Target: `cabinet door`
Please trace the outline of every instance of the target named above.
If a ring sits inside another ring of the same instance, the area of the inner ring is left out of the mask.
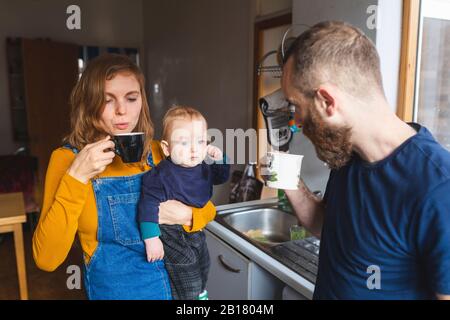
[[[307,298],[289,286],[287,285],[283,288],[282,295],[282,300],[308,300],[308,298]]]
[[[37,157],[39,162],[39,179],[42,184],[51,152],[62,144],[62,139],[70,130],[70,112],[69,99],[71,91],[77,80],[78,74],[78,54],[79,50],[77,45],[54,42],[49,40],[29,39],[22,39],[23,65],[25,86],[29,144],[31,154]]]
[[[206,230],[205,229],[207,243],[211,259],[211,264],[207,286],[210,300],[247,300],[249,296],[249,269],[250,261],[239,253],[226,244],[221,240]]]
[[[251,262],[249,270],[249,300],[280,300],[282,297],[282,291],[285,284],[280,280],[261,267],[256,264],[257,263]]]

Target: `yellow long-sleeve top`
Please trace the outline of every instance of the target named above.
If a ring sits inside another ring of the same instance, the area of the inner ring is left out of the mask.
[[[91,182],[85,184],[70,176],[67,171],[75,158],[75,154],[67,148],[59,148],[52,153],[46,175],[43,205],[38,225],[34,234],[32,243],[34,260],[39,268],[46,271],[54,271],[66,258],[71,248],[76,234],[78,234],[86,262],[90,259],[97,247],[98,243],[97,239],[98,219],[95,197]],[[193,208],[192,226],[183,226],[187,232],[195,232],[205,227],[207,223],[214,219],[216,210],[212,203],[208,202],[203,209]],[[113,161],[99,177],[127,176],[142,173],[144,169],[138,164],[124,164],[119,157],[115,157]],[[152,155],[155,166],[162,158],[162,152],[159,142],[152,141]],[[145,170],[151,169],[146,165]]]

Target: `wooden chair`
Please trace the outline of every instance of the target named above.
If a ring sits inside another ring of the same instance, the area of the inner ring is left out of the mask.
[[[0,194],[0,233],[14,232],[14,237],[15,251],[17,267],[17,271],[19,280],[20,299],[24,300],[28,300],[28,295],[26,275],[26,268],[24,250],[23,234],[22,229],[22,224],[26,222],[26,216],[23,195],[20,191],[19,193],[12,193]]]
[[[25,149],[21,148],[12,155],[4,155],[0,156],[0,194],[5,194],[19,192],[23,192],[24,203],[30,230],[33,232],[37,222],[40,209],[39,205],[36,200],[40,198],[40,194],[36,193],[40,190],[37,178],[38,164],[37,158],[29,155]]]

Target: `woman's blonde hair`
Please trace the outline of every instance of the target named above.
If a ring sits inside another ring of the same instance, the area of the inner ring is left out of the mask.
[[[207,125],[206,119],[200,112],[194,108],[187,106],[174,105],[166,113],[163,119],[163,134],[162,136],[163,140],[169,141],[172,129],[172,125],[174,120],[185,120],[183,119],[192,120],[199,120],[204,121],[206,127]]]
[[[106,103],[105,98],[105,82],[114,78],[117,74],[122,73],[133,74],[139,83],[142,100],[142,106],[137,125],[133,131],[138,132],[144,132],[145,136],[145,142],[144,151],[141,161],[145,162],[151,150],[151,144],[154,133],[154,127],[150,117],[149,107],[145,91],[145,79],[141,70],[131,59],[126,56],[118,54],[102,54],[89,62],[80,79],[73,89],[70,97],[71,111],[71,132],[63,141],[80,150],[88,144],[95,142],[109,134],[103,128],[100,120]]]

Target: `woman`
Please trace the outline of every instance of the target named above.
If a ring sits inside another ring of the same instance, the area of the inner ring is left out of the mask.
[[[158,142],[153,141],[153,129],[144,88],[144,77],[138,67],[124,55],[108,54],[96,58],[89,63],[81,78],[72,91],[71,100],[72,111],[71,118],[72,131],[66,139],[66,144],[52,153],[46,176],[43,207],[38,225],[33,237],[33,256],[38,267],[47,271],[53,271],[64,261],[72,245],[76,234],[78,234],[84,255],[84,277],[86,293],[89,299],[171,299],[170,287],[163,261],[147,262],[143,243],[140,237],[136,221],[136,206],[139,198],[142,174],[158,163],[163,156]],[[186,231],[198,231],[214,218],[215,209],[210,201],[203,209],[191,208],[177,201],[168,201],[160,205],[160,224],[183,224]],[[109,139],[112,135],[130,132],[144,132],[146,136],[143,156],[140,163],[126,164],[112,152],[115,144]]]

